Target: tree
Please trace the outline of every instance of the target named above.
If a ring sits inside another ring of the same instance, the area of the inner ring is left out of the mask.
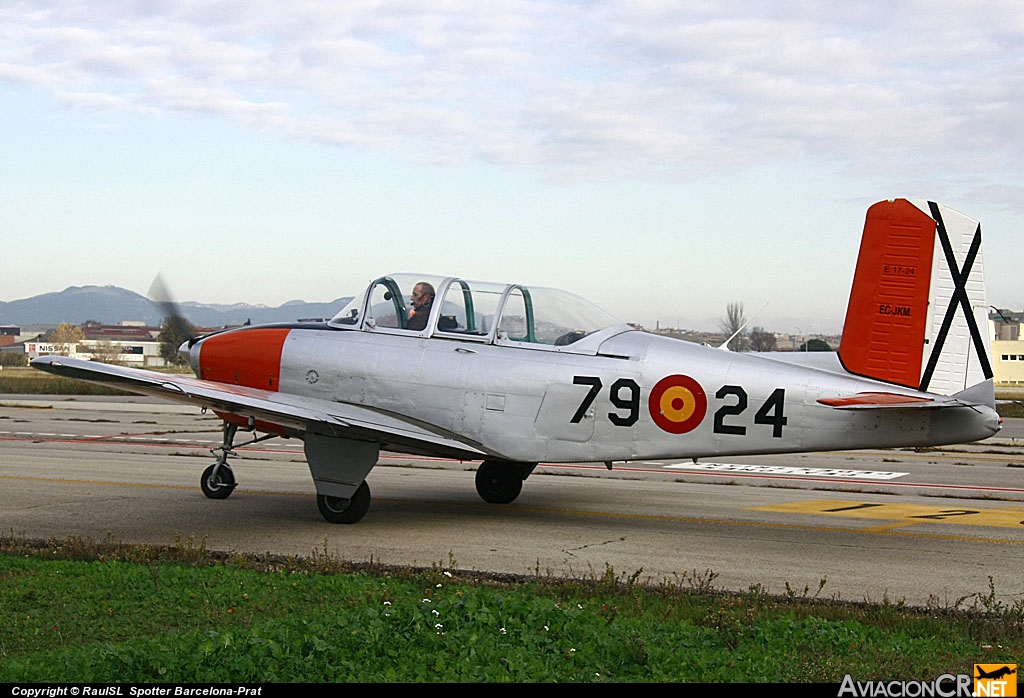
[[[164,360],[173,365],[184,365],[188,363],[188,359],[179,353],[179,348],[182,343],[196,336],[196,327],[183,317],[179,316],[167,316],[164,321],[158,339],[160,343],[160,355]]]
[[[753,328],[750,333],[749,338],[752,351],[767,352],[776,350],[776,337],[774,333],[769,332],[758,326]]]
[[[84,333],[81,328],[70,323],[61,323],[50,335],[50,343],[54,344],[56,353],[63,355],[70,355],[73,346],[84,339]]]
[[[742,302],[731,302],[727,304],[727,315],[725,319],[720,322],[720,328],[727,338],[731,337],[735,334],[735,338],[730,341],[730,348],[734,351],[747,351],[749,348],[749,342],[745,332],[741,331],[747,321],[745,320]]]
[[[120,348],[107,340],[103,340],[86,349],[92,356],[92,360],[102,363],[109,364],[119,364]]]

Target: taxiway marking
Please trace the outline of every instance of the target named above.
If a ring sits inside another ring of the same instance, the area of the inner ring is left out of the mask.
[[[906,476],[908,472],[858,470],[850,469],[835,469],[809,468],[785,466],[774,466],[751,464],[708,463],[680,463],[664,466],[669,469],[738,473],[751,474],[763,474],[785,476],[802,476],[811,477],[874,480],[891,480]]]
[[[885,525],[872,527],[864,530],[876,530],[928,523],[939,523],[1024,529],[1024,506],[1001,509],[894,503],[862,502],[847,500],[812,500],[751,508],[752,510],[809,515],[861,518],[889,522]]]

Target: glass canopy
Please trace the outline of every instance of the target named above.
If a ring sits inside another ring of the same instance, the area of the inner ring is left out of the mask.
[[[411,333],[415,335],[473,339],[501,344],[568,346],[591,334],[607,328],[622,327],[621,323],[596,305],[574,294],[551,288],[472,281],[418,274],[394,274],[377,279],[359,296],[355,297],[328,323],[335,327],[388,332]],[[414,292],[419,300],[420,307],[414,299]]]

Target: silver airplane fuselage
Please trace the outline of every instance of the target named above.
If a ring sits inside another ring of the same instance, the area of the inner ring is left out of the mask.
[[[935,410],[912,405],[883,410],[837,409],[818,400],[860,393],[886,392],[927,399],[926,394],[842,373],[834,354],[829,355],[836,371],[794,363],[800,356],[736,353],[619,326],[583,338],[568,351],[499,346],[450,338],[408,336],[401,332],[295,328],[288,331],[280,357],[279,392],[322,401],[366,406],[410,419],[437,433],[475,445],[493,458],[521,462],[601,462],[929,445],[986,439],[1000,428],[996,411],[976,405]],[[192,349],[201,376],[202,341]]]

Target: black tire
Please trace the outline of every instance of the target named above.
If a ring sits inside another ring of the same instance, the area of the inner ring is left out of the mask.
[[[319,511],[325,520],[331,523],[352,524],[356,523],[364,517],[370,507],[371,495],[368,485],[364,480],[350,499],[338,498],[320,494],[317,495],[317,503]]]
[[[216,480],[213,479],[213,473],[216,465],[211,465],[205,469],[201,477],[201,489],[204,495],[211,499],[224,499],[230,496],[237,484],[232,471],[228,466],[222,465],[217,472]]]
[[[483,461],[477,471],[475,481],[478,493],[485,502],[497,504],[507,504],[515,500],[521,492],[523,483],[523,478],[521,470],[518,464],[509,462],[489,461]]]

